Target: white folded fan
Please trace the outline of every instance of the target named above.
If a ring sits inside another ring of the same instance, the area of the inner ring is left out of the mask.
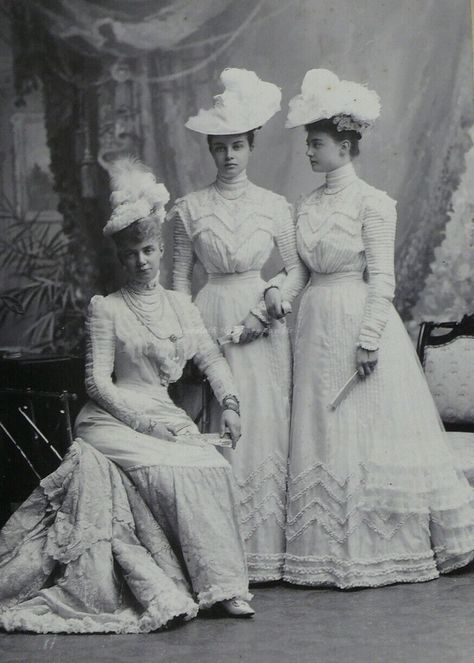
[[[352,389],[361,379],[357,370],[356,370],[347,381],[339,391],[335,397],[328,406],[330,410],[335,410],[337,407],[345,398]]]

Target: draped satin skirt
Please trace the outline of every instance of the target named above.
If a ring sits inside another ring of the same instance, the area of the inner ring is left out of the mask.
[[[93,402],[89,402],[79,415],[76,430],[77,438],[59,468],[43,480],[28,500],[16,511],[0,533],[0,626],[10,631],[19,630],[38,632],[146,632],[161,628],[176,617],[191,619],[202,608],[233,597],[249,600],[245,552],[239,529],[238,503],[234,478],[230,466],[213,447],[161,440],[132,430]],[[166,398],[153,409],[181,421],[186,416]]]

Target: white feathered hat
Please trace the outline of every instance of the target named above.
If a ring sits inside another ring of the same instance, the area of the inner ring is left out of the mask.
[[[308,124],[324,119],[332,119],[339,131],[350,129],[362,132],[370,126],[379,117],[381,108],[380,99],[376,92],[368,89],[363,85],[353,82],[341,80],[331,71],[324,69],[312,69],[307,72],[302,82],[301,93],[289,101],[289,111],[285,127],[291,128]]]
[[[169,200],[169,193],[163,184],[157,182],[154,175],[144,164],[134,157],[129,156],[118,159],[111,164],[109,169],[112,192],[110,198],[113,209],[111,216],[103,230],[104,236],[109,236],[122,230],[138,220],[148,217],[152,214],[156,215],[158,223],[164,219],[165,211],[164,207]]]
[[[220,74],[220,80],[224,87],[224,92],[214,97],[214,106],[210,109],[201,109],[196,116],[190,117],[185,125],[189,130],[208,135],[223,135],[240,134],[261,127],[276,113],[280,110],[281,94],[280,88],[273,84],[260,79],[255,72],[236,68],[227,68]]]

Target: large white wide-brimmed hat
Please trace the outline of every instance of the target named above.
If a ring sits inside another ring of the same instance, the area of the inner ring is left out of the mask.
[[[305,125],[324,119],[332,119],[339,131],[350,129],[355,130],[361,133],[370,126],[379,117],[381,108],[380,99],[376,92],[368,89],[363,85],[353,82],[341,80],[331,71],[324,69],[312,69],[307,72],[302,82],[301,93],[290,100],[289,105],[289,111],[285,127],[290,128]]]
[[[112,192],[110,198],[113,209],[111,216],[103,230],[104,236],[110,236],[124,229],[136,221],[155,215],[158,224],[164,219],[165,211],[164,207],[169,200],[169,193],[163,184],[157,182],[154,175],[144,164],[134,157],[122,157],[111,164],[109,169]]]
[[[280,110],[281,92],[277,85],[261,80],[255,72],[236,68],[227,68],[220,74],[220,80],[224,87],[224,91],[214,97],[214,104],[212,108],[199,110],[198,114],[189,118],[185,125],[189,130],[208,135],[225,135],[240,134],[261,127],[276,113]]]

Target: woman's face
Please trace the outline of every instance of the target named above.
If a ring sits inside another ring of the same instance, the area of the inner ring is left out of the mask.
[[[236,177],[246,169],[250,155],[252,149],[249,144],[247,134],[212,136],[210,151],[217,168],[218,174],[228,179]]]
[[[162,248],[157,238],[148,238],[137,242],[130,242],[119,248],[118,252],[120,261],[130,279],[141,284],[146,284],[154,280],[158,274],[162,252]]]
[[[317,130],[308,130],[306,143],[307,147],[306,154],[309,159],[313,172],[329,172],[338,168],[350,161],[350,145],[349,141],[336,141],[330,134]]]

